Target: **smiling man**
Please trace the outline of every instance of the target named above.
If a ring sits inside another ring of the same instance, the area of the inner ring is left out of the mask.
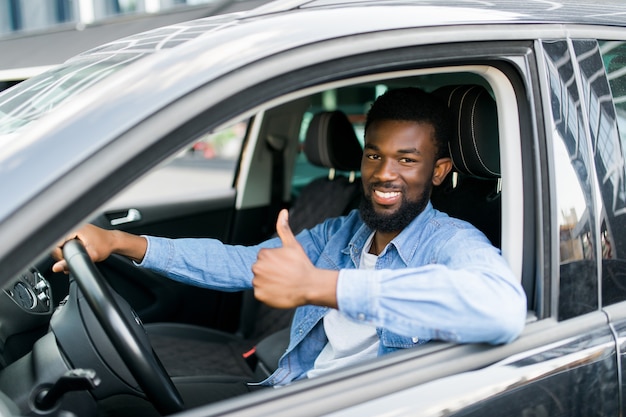
[[[485,342],[494,344],[510,342],[522,331],[526,314],[525,292],[498,251],[480,231],[466,222],[452,218],[434,209],[429,201],[432,187],[441,184],[453,165],[446,153],[451,124],[447,107],[430,94],[414,87],[389,91],[377,99],[368,113],[365,129],[365,146],[361,169],[364,197],[360,208],[343,217],[334,218],[294,236],[289,227],[286,211],[280,212],[277,223],[278,237],[251,247],[225,245],[213,239],[170,239],[132,235],[118,231],[108,231],[89,225],[69,237],[81,239],[93,261],[100,261],[115,253],[127,256],[143,267],[162,273],[173,279],[193,285],[224,290],[253,289],[258,299],[272,306],[283,308],[297,307],[292,324],[289,345],[279,362],[278,369],[262,384],[284,385],[296,380],[313,377],[396,350],[416,346],[434,339],[460,343]],[[60,261],[52,268],[57,271],[66,270],[60,247],[54,254]]]

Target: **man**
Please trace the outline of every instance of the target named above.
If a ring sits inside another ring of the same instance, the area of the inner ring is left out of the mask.
[[[141,266],[164,274],[173,279],[194,285],[223,290],[235,290],[253,287],[256,298],[272,306],[283,308],[297,307],[292,324],[289,345],[275,372],[263,384],[284,385],[296,380],[312,377],[395,350],[415,346],[433,339],[463,343],[471,342],[506,343],[517,337],[524,325],[526,303],[524,291],[504,260],[483,234],[468,223],[452,218],[434,209],[429,201],[432,187],[441,184],[453,165],[446,152],[450,123],[446,106],[422,90],[409,88],[389,91],[377,99],[368,113],[365,129],[365,146],[361,169],[364,197],[361,207],[344,217],[331,219],[294,237],[289,227],[286,210],[280,213],[276,224],[278,237],[251,247],[229,246],[212,239],[169,239],[131,235],[120,231],[108,231],[88,225],[72,236],[81,239],[93,261],[100,261],[115,253],[127,256]],[[61,260],[52,267],[56,271],[66,270],[65,261]],[[63,256],[59,247],[54,254],[59,260]]]

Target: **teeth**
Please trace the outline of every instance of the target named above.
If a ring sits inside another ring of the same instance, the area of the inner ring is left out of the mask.
[[[400,195],[400,192],[382,192],[377,190],[375,191],[376,195],[377,195],[383,198],[392,198],[397,196]]]

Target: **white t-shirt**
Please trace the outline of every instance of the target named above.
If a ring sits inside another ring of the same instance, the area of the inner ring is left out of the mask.
[[[323,319],[324,328],[328,341],[316,360],[313,368],[307,374],[308,378],[316,377],[346,366],[358,363],[377,356],[379,340],[375,327],[357,322],[349,318],[337,310],[332,309]],[[361,269],[374,269],[378,257],[368,253],[373,237],[373,232],[364,246],[359,267]]]

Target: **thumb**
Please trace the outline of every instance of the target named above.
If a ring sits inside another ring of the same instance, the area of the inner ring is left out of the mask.
[[[298,245],[298,243],[289,225],[288,220],[288,212],[286,209],[282,209],[279,214],[277,219],[276,228],[277,233],[281,240],[284,247]]]

